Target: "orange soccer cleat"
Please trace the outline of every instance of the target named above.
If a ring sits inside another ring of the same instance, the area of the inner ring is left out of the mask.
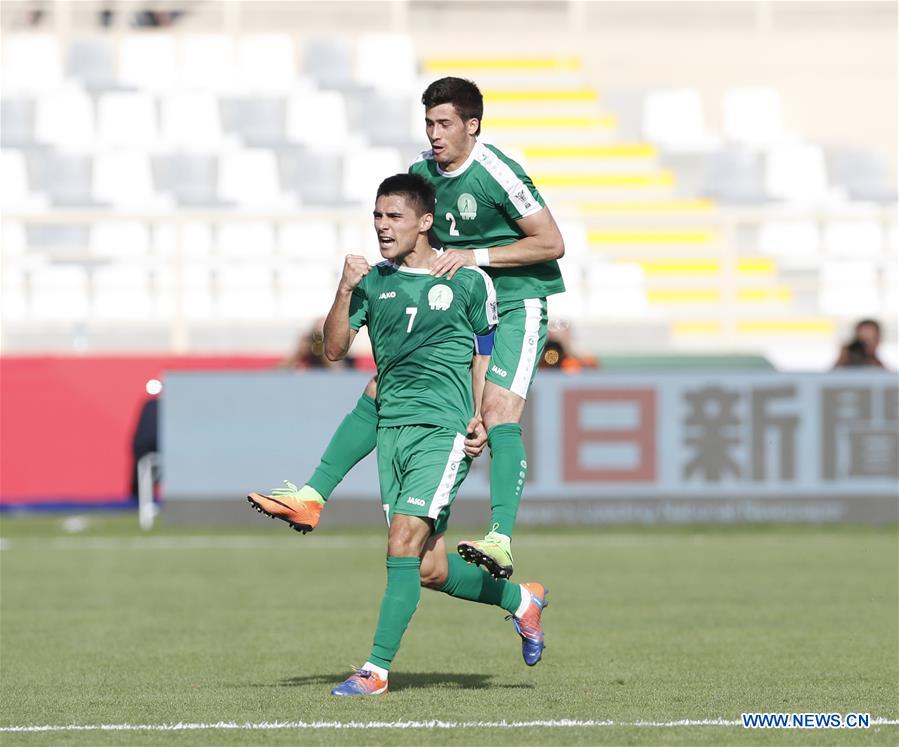
[[[253,492],[247,496],[248,502],[258,511],[274,519],[279,519],[286,522],[295,530],[304,534],[315,529],[319,521],[322,509],[324,505],[324,500],[315,490],[308,486],[299,489],[293,484],[285,480],[284,487],[273,489],[269,495]]]

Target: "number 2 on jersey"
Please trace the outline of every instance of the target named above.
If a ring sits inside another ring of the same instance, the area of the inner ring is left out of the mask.
[[[460,232],[458,230],[456,226],[456,221],[455,217],[452,212],[448,211],[445,215],[446,220],[450,221],[449,236],[460,236]]]
[[[417,307],[406,307],[405,311],[410,317],[407,328],[407,333],[410,333],[413,325],[414,320],[418,310]]]

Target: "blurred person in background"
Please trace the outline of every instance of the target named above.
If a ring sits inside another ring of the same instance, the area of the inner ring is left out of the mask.
[[[852,367],[874,367],[885,368],[877,353],[881,338],[881,328],[879,322],[873,319],[863,319],[855,325],[854,338],[841,348],[839,356],[835,364],[835,368]]]
[[[278,363],[278,367],[288,369],[316,369],[321,368],[350,369],[355,368],[355,359],[349,356],[339,361],[331,361],[324,354],[324,339],[323,332],[324,318],[318,318],[310,326],[308,330],[299,337],[295,350],[288,356]]]
[[[599,362],[595,356],[587,355],[578,356],[572,352],[571,331],[569,323],[564,320],[550,321],[546,345],[539,363],[539,369],[553,369],[568,373],[577,373],[585,369],[599,369]]]

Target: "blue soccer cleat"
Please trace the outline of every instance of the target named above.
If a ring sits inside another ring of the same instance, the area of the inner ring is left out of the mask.
[[[374,695],[386,693],[388,689],[388,683],[386,679],[382,679],[379,675],[371,671],[363,669],[355,669],[353,674],[340,685],[331,690],[332,695],[340,696],[363,695]]]
[[[522,655],[527,666],[534,666],[541,660],[544,647],[544,634],[541,624],[541,618],[543,610],[549,604],[546,600],[549,591],[539,582],[529,582],[521,585],[530,593],[530,603],[522,617],[510,616],[516,631],[522,639]]]

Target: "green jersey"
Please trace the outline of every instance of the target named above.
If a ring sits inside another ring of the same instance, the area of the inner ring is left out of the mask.
[[[433,231],[444,247],[459,249],[486,248],[510,244],[521,239],[524,235],[515,221],[544,210],[544,201],[521,166],[493,146],[477,142],[466,162],[457,170],[445,173],[434,159],[431,151],[426,151],[409,169],[410,173],[420,174],[434,186],[436,193],[436,206]],[[565,291],[557,261],[548,261],[532,265],[512,268],[484,268],[494,280],[496,291],[501,302],[543,297]]]
[[[355,330],[367,324],[378,373],[377,396],[379,427],[407,425],[435,425],[463,434],[474,411],[470,370],[475,336],[487,334],[497,322],[495,291],[489,276],[477,268],[462,268],[452,279],[432,277],[426,269],[405,268],[386,261],[373,267],[353,292],[350,307],[350,325]]]

